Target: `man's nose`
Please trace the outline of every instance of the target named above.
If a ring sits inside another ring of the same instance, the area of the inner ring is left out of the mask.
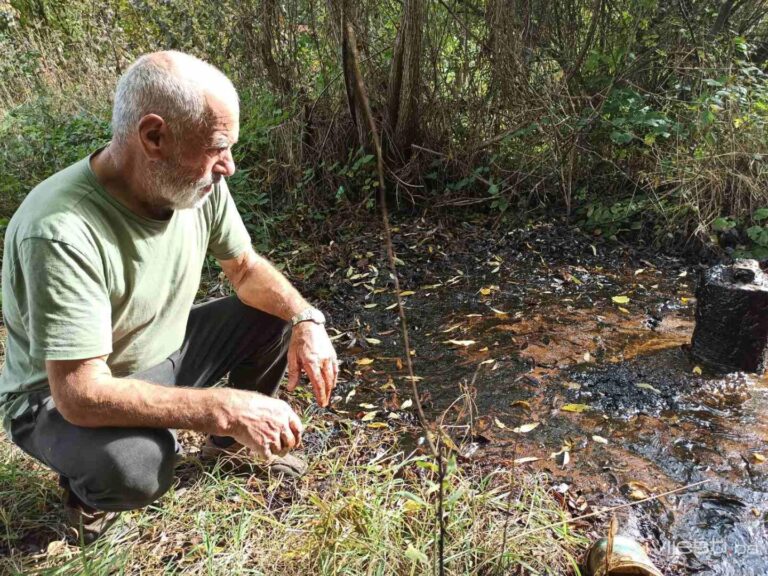
[[[213,168],[213,173],[220,174],[223,176],[228,177],[233,175],[236,169],[235,163],[232,155],[231,150],[227,149],[222,155]]]

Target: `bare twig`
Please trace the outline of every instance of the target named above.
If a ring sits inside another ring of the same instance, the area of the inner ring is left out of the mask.
[[[440,486],[440,496],[438,501],[439,545],[439,575],[444,576],[444,556],[445,524],[443,516],[443,498],[442,485],[445,472],[443,460],[439,445],[435,445],[421,402],[412,364],[406,317],[400,290],[399,278],[396,267],[386,200],[383,155],[379,135],[373,117],[359,65],[359,59],[355,34],[351,24],[345,21],[344,30],[347,36],[347,44],[350,54],[354,77],[354,90],[364,115],[373,143],[376,156],[379,187],[379,198],[388,258],[394,284],[403,339],[407,368],[419,422],[424,432],[426,441],[437,463]]]
[[[711,479],[707,479],[694,483],[675,489],[637,501],[608,508],[580,516],[552,523],[542,527],[520,533],[512,537],[513,541],[537,533],[545,531],[558,526],[571,523],[626,508],[629,508],[645,502],[652,501],[668,495],[688,490],[711,481]]]

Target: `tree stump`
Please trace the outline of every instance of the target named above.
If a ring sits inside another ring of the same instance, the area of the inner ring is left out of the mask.
[[[695,315],[696,323],[692,340],[692,353],[694,358],[715,369],[726,372],[737,371],[762,373],[766,367],[768,359],[768,276],[764,274],[755,260],[742,260],[730,266],[720,265],[701,272],[696,292],[697,303]]]

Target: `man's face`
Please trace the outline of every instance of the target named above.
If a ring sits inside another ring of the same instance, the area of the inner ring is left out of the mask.
[[[147,189],[151,192],[151,202],[177,210],[182,209],[198,208],[206,202],[213,187],[223,177],[231,176],[235,170],[231,149],[237,140],[239,132],[239,118],[238,111],[215,97],[208,97],[208,104],[210,112],[208,124],[196,133],[184,135],[175,144],[167,160],[155,162],[151,165],[147,175],[148,181]]]

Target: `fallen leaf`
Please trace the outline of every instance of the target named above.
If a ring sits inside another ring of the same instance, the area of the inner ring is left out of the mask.
[[[414,295],[416,293],[413,291],[407,290],[400,293],[400,296],[403,297]]]
[[[511,430],[516,433],[526,433],[532,431],[540,425],[540,422],[535,422],[527,424],[514,428]]]
[[[702,375],[702,370],[700,366],[694,366],[694,367],[692,370],[693,373],[697,375]]]
[[[537,461],[541,459],[539,457],[527,456],[529,457],[524,457],[518,458],[513,461],[516,464],[522,464]]]
[[[389,428],[389,427],[386,423],[382,422],[372,422],[366,425],[366,427],[370,429],[374,429]]]
[[[349,401],[356,393],[356,389],[352,389],[347,395],[345,399],[345,402],[349,402]]]
[[[648,498],[653,491],[649,486],[642,482],[638,481],[629,481],[624,487],[627,492],[629,498],[636,501]]]
[[[762,463],[766,461],[766,457],[762,454],[756,452],[751,454],[755,462],[760,463]]]
[[[590,409],[590,406],[585,404],[566,404],[561,407],[561,410],[569,412],[580,413]]]
[[[371,421],[375,418],[378,413],[379,412],[375,410],[370,412],[365,413],[361,420],[363,422],[367,422]]]
[[[523,408],[527,410],[531,410],[531,407],[529,403],[530,402],[520,400],[513,402],[510,407],[519,407]]]
[[[626,295],[621,295],[617,296],[612,296],[612,301],[617,304],[628,304],[630,300]]]
[[[368,403],[362,403],[358,406],[366,410],[372,410],[376,408],[376,406]]]
[[[627,309],[623,307],[619,306],[618,309],[620,311],[625,314],[630,314],[630,311]]]
[[[365,339],[367,343],[371,344],[372,345],[379,345],[381,344],[381,340],[374,338],[368,338],[366,337]]]
[[[658,394],[662,394],[660,390],[647,383],[638,383],[634,385],[638,388],[645,389],[646,389],[654,392]]]
[[[391,310],[397,307],[398,305],[398,303],[396,302],[391,305],[385,308],[385,310]]]
[[[413,401],[411,399],[407,399],[401,404],[400,409],[404,410],[409,408],[413,405]]]
[[[418,562],[424,564],[429,564],[429,559],[425,553],[417,549],[411,544],[409,544],[404,556],[412,562]]]
[[[586,362],[591,362],[591,356],[590,352],[586,351],[583,356],[583,360]]]
[[[372,364],[374,361],[374,359],[368,358],[361,358],[356,361],[356,364],[360,366],[364,366]]]
[[[608,444],[608,440],[606,438],[596,435],[592,435],[592,440],[598,443],[603,444]]]
[[[379,305],[376,303],[370,303],[364,305],[363,308],[367,309],[371,309],[376,307]]]
[[[687,275],[687,271],[684,270],[684,271],[679,274],[678,277],[683,278],[685,278]]]
[[[65,541],[56,540],[49,543],[47,547],[46,552],[48,556],[56,556],[61,554],[67,549],[67,545]]]
[[[643,268],[639,268],[641,269],[637,269],[634,273],[634,275],[638,275],[643,273],[646,270]]]
[[[497,418],[494,418],[494,422],[498,428],[502,429],[506,429],[506,425]]]
[[[452,345],[467,347],[472,345],[476,343],[476,341],[472,340],[448,340],[443,343],[454,344]]]

